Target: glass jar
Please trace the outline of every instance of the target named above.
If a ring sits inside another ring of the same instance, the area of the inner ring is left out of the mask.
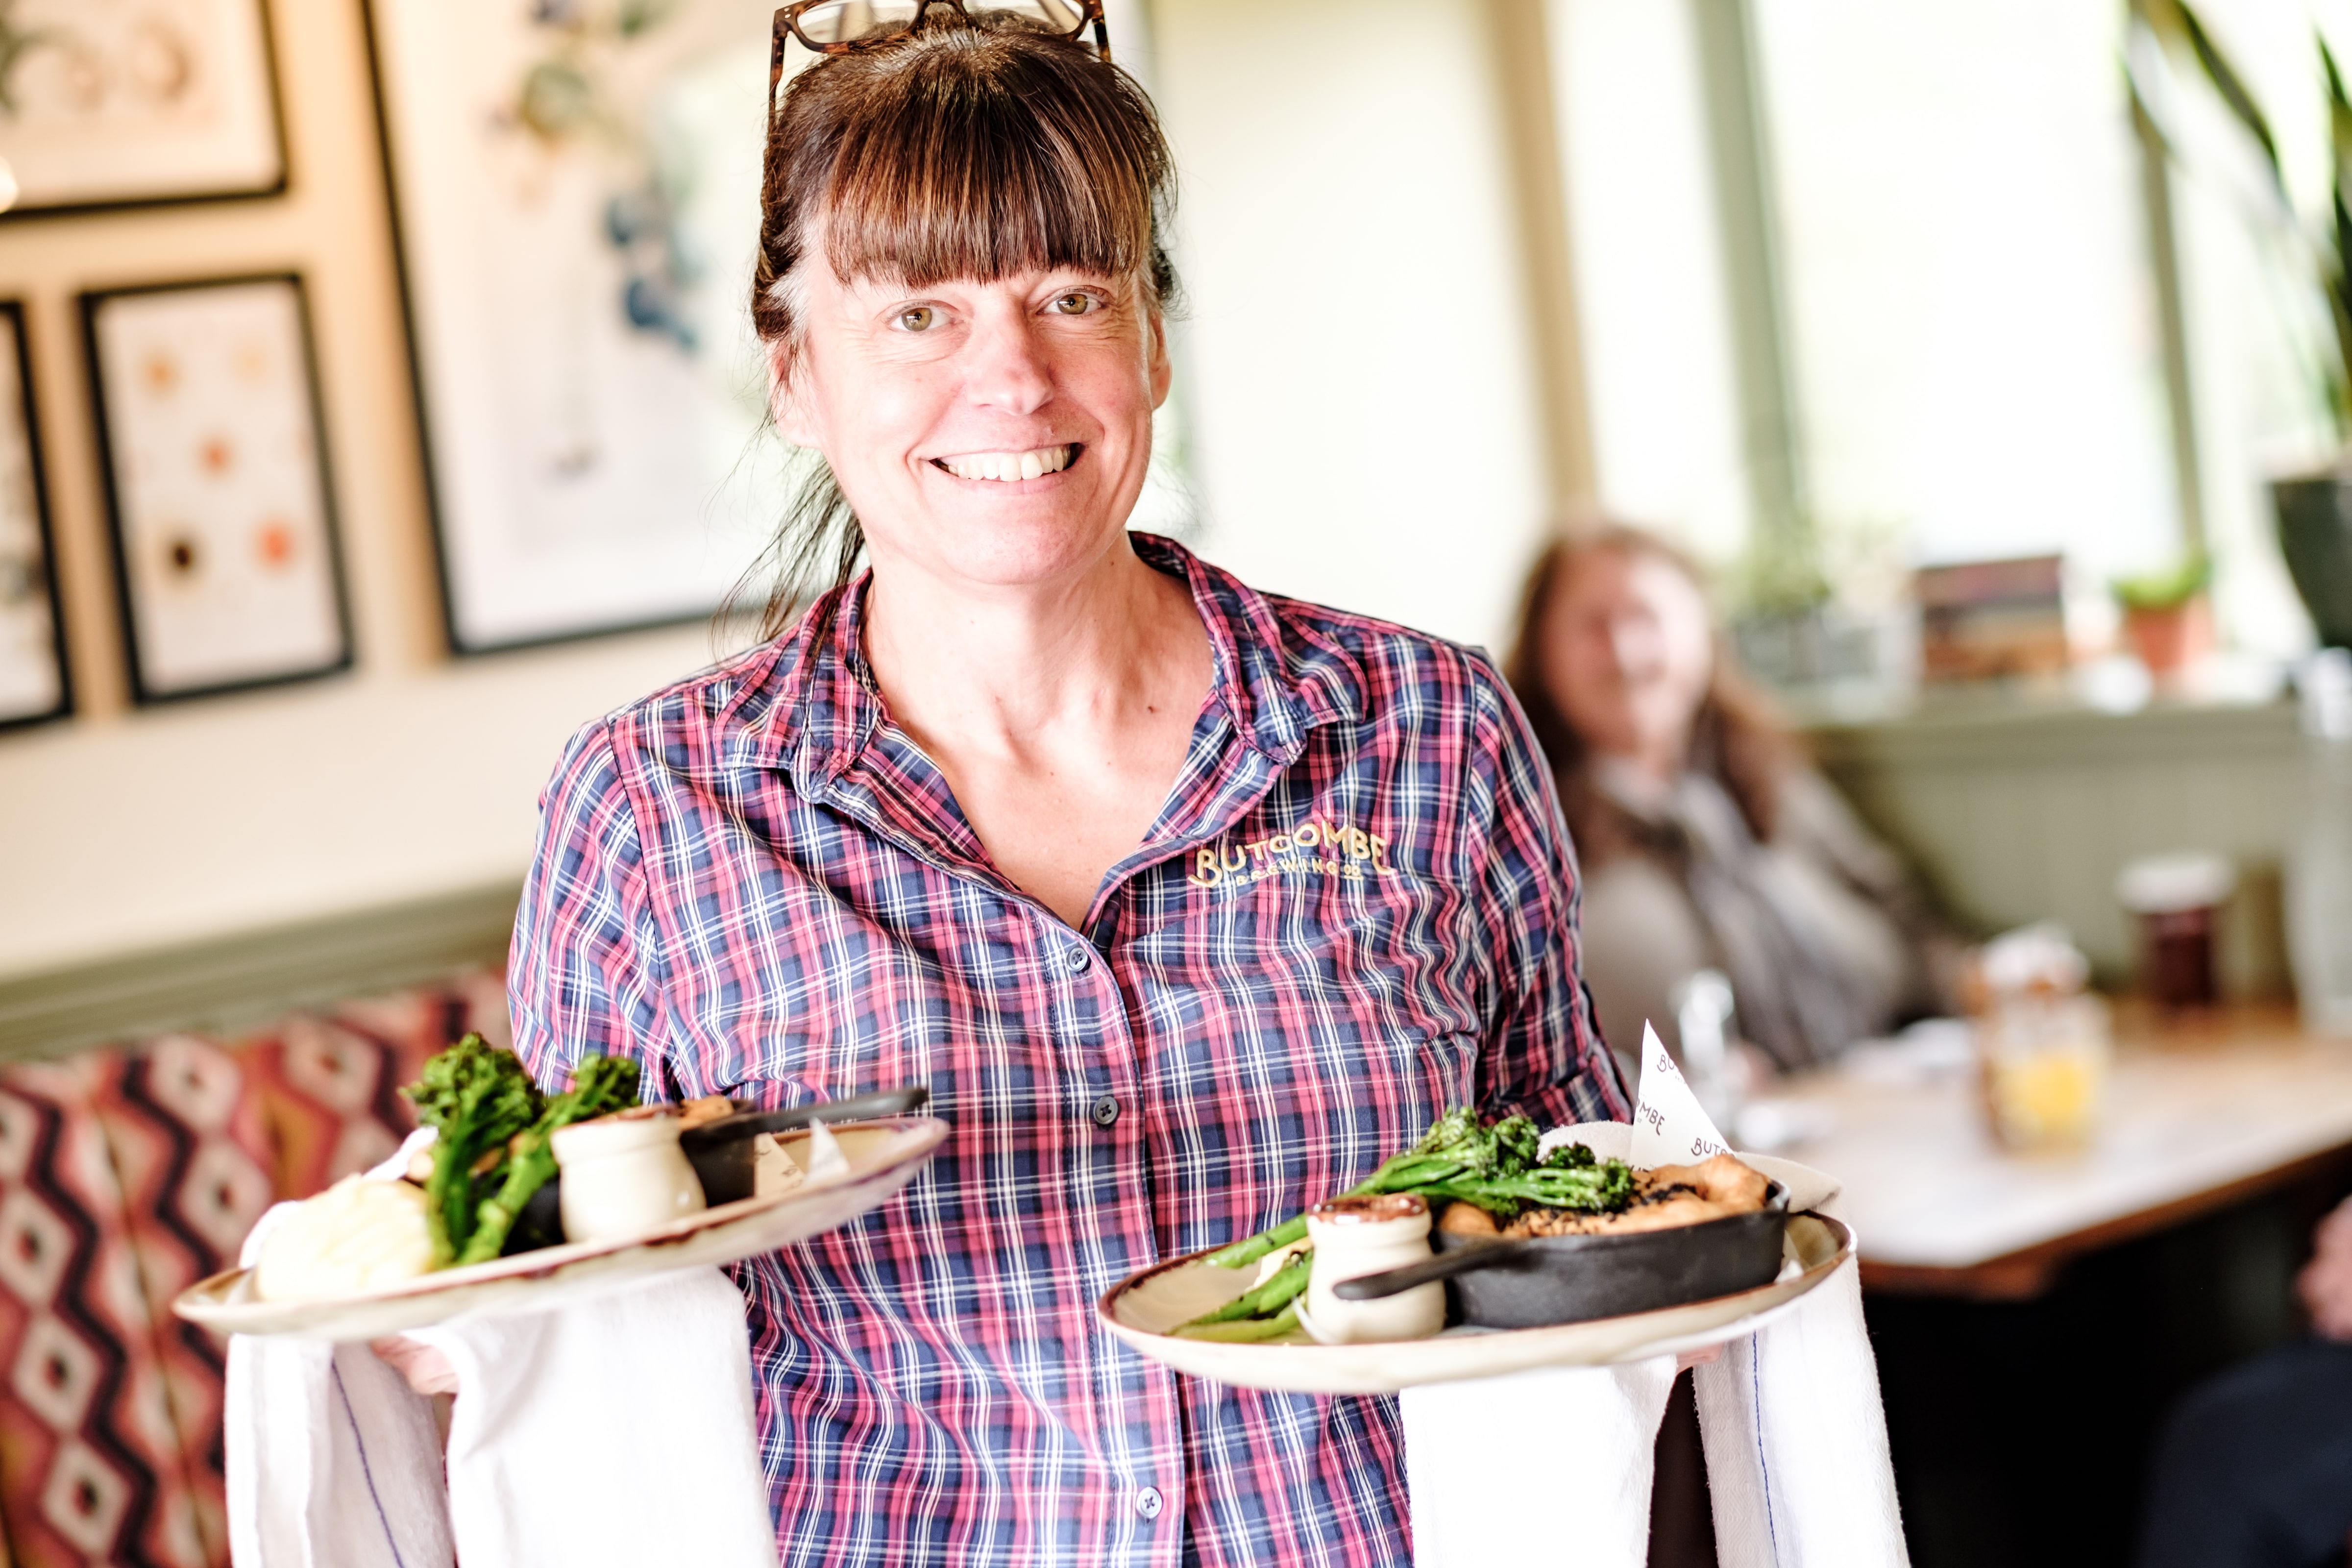
[[[2107,1007],[2096,996],[2025,992],[2000,996],[1978,1020],[1988,1119],[1995,1138],[2009,1147],[2024,1149],[2078,1144],[2087,1142],[2096,1128],[2112,1049]]]

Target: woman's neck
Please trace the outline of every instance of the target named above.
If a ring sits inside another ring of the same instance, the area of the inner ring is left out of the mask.
[[[1604,765],[1621,789],[1636,789],[1646,795],[1669,793],[1687,767],[1689,748],[1686,738],[1669,738],[1613,751],[1594,751],[1596,760]]]
[[[928,737],[1014,750],[1057,724],[1118,722],[1123,712],[1157,705],[1171,687],[1191,686],[1206,663],[1206,638],[1184,585],[1142,563],[1123,533],[1098,559],[1064,579],[1045,584],[979,588],[966,582],[947,583],[909,563],[877,562],[866,605],[866,653],[896,719],[920,741]]]

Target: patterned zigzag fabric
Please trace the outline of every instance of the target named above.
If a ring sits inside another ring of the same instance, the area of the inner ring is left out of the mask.
[[[220,1568],[227,1563],[221,1429],[223,1345],[171,1315],[168,1303],[183,1288],[233,1264],[245,1233],[269,1203],[310,1194],[388,1154],[412,1124],[397,1088],[415,1079],[425,1058],[471,1028],[506,1043],[502,980],[484,973],[282,1023],[230,1043],[185,1034],[0,1070],[0,1525],[21,1568]]]

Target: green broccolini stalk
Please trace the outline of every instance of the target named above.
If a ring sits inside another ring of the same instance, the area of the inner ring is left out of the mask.
[[[1298,1303],[1295,1296],[1277,1315],[1270,1318],[1183,1325],[1173,1331],[1175,1337],[1232,1342],[1253,1342],[1277,1339],[1298,1327]]]
[[[1262,1318],[1273,1314],[1288,1304],[1307,1288],[1311,1271],[1311,1253],[1295,1258],[1264,1282],[1219,1308],[1189,1321],[1175,1331],[1180,1335],[1193,1328],[1231,1321]]]
[[[1539,1156],[1538,1130],[1528,1118],[1515,1115],[1483,1129],[1468,1107],[1447,1110],[1414,1147],[1389,1159],[1368,1179],[1343,1195],[1411,1193],[1471,1203],[1507,1222],[1528,1205],[1587,1212],[1622,1212],[1633,1196],[1633,1173],[1622,1161],[1600,1161],[1586,1145],[1570,1144]],[[1222,1268],[1240,1268],[1306,1237],[1304,1215],[1214,1253],[1208,1261]]]
[[[478,1034],[470,1034],[425,1064],[419,1082],[404,1089],[422,1122],[438,1131],[425,1188],[436,1268],[446,1267],[457,1260],[474,1231],[479,1186],[496,1174],[509,1140],[539,1119],[542,1098],[512,1053],[491,1047]],[[488,1157],[488,1168],[477,1171]]]
[[[502,1181],[494,1195],[482,1201],[476,1211],[473,1229],[455,1259],[460,1265],[487,1261],[500,1255],[514,1224],[530,1198],[557,1173],[551,1134],[559,1128],[626,1109],[638,1102],[639,1063],[624,1058],[595,1055],[585,1058],[574,1070],[570,1089],[547,1100],[539,1119],[511,1139]]]

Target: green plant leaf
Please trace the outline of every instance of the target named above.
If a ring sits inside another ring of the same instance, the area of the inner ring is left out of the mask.
[[[2210,584],[2213,568],[2210,558],[2200,553],[2173,567],[2114,581],[2110,586],[2114,597],[2126,610],[2158,611],[2177,608],[2186,604]]]

